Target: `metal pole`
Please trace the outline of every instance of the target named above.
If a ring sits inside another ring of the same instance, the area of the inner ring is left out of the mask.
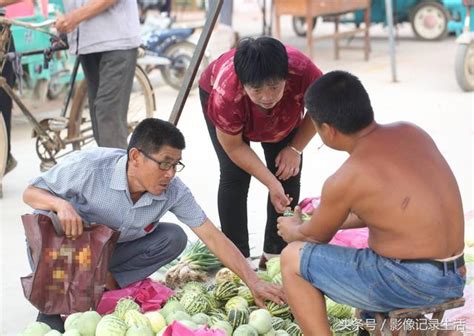
[[[193,82],[196,76],[200,64],[204,54],[214,27],[220,12],[222,6],[223,0],[217,0],[212,2],[203,29],[189,66],[186,72],[182,87],[180,89],[170,116],[169,121],[175,125],[177,125]]]
[[[396,54],[394,34],[393,10],[392,4],[392,0],[385,0],[386,14],[387,22],[389,33],[389,46],[391,66],[392,76],[392,80],[393,82],[397,82],[396,64],[395,54]]]

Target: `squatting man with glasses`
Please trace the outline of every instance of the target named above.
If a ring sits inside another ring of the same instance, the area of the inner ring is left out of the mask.
[[[179,256],[186,246],[187,236],[181,227],[172,223],[160,222],[161,218],[169,211],[192,230],[224,264],[236,273],[250,288],[257,304],[263,305],[263,301],[268,299],[281,304],[285,299],[281,287],[260,280],[237,248],[211,221],[197,203],[188,187],[175,174],[185,168],[181,161],[185,142],[181,132],[173,124],[158,119],[150,118],[142,121],[134,130],[127,150],[99,147],[73,153],[48,171],[32,181],[25,191],[23,197],[24,201],[34,209],[51,210],[57,213],[66,236],[75,239],[83,233],[83,221],[104,224],[121,232],[119,240],[109,264],[109,273],[106,285],[108,289],[121,288],[147,277],[166,264]],[[37,319],[60,331],[64,328],[59,315],[45,315],[40,312]]]

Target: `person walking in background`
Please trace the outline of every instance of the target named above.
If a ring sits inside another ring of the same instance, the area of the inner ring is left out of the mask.
[[[220,164],[220,178],[218,194],[218,208],[222,230],[240,250],[246,258],[250,256],[248,236],[247,199],[250,180],[252,176],[256,178],[268,188],[267,218],[263,251],[260,263],[261,268],[265,267],[266,260],[279,254],[286,244],[277,234],[276,225],[278,214],[283,212],[288,206],[295,206],[299,199],[303,149],[315,134],[315,129],[308,115],[304,115],[303,97],[306,90],[313,81],[322,75],[321,71],[301,52],[270,37],[242,39],[237,48],[225,53],[207,67],[199,80],[201,104],[210,136]],[[260,142],[264,151],[266,166],[260,159],[250,146],[250,142]]]
[[[222,6],[220,13],[219,22],[222,24],[232,27],[233,9],[233,0],[224,0]]]
[[[11,129],[12,107],[12,99],[4,90],[0,89],[0,108],[6,126],[7,134],[7,144],[8,148],[7,151],[8,155],[7,158],[7,162],[4,174],[6,174],[10,172],[17,166],[17,162],[11,153]],[[1,76],[5,78],[9,86],[13,87],[15,80],[15,75],[11,61],[5,61],[2,70]],[[27,0],[0,0],[0,16],[5,16],[6,12],[5,6],[17,3]],[[14,52],[15,48],[13,38],[11,34],[10,39],[8,46],[8,50],[5,50],[5,52]],[[3,26],[2,28],[0,24],[0,30],[3,30]]]
[[[64,2],[66,14],[58,17],[55,26],[62,33],[68,33],[68,40],[71,52],[78,55],[87,80],[89,103],[94,137],[99,146],[121,148],[126,148],[128,135],[127,120],[127,113],[134,75],[137,55],[137,49],[141,42],[139,35],[139,22],[137,2],[128,0],[67,0]]]

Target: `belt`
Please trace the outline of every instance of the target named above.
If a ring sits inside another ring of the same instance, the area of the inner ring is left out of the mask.
[[[457,258],[453,260],[449,261],[440,261],[428,259],[412,259],[400,260],[400,263],[423,263],[432,265],[437,267],[438,269],[443,270],[448,270],[451,268],[450,267],[454,270],[461,267],[465,265],[464,255],[462,255]]]

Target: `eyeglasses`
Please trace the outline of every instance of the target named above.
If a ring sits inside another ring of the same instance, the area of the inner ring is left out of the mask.
[[[175,172],[179,172],[183,170],[186,166],[180,161],[174,164],[164,161],[166,162],[161,162],[155,159],[148,154],[142,150],[137,148],[137,150],[141,153],[147,158],[158,164],[159,168],[164,171],[168,171],[169,169],[173,168]]]

